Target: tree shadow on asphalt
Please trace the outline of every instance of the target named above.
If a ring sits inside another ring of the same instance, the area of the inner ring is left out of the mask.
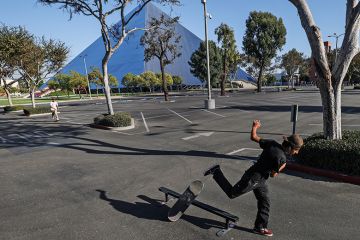
[[[138,218],[144,219],[153,220],[164,222],[169,222],[167,215],[170,208],[166,204],[162,204],[162,200],[155,199],[142,195],[136,196],[140,199],[146,202],[138,202],[132,203],[116,199],[109,198],[104,190],[97,189],[96,191],[99,192],[99,198],[107,202],[116,210],[120,212],[134,216]],[[185,214],[180,218],[200,228],[208,230],[212,228],[223,229],[225,228],[225,223],[215,220],[193,216]],[[233,228],[242,231],[252,232],[252,230],[244,227],[236,226]]]
[[[230,132],[235,133],[246,134],[250,135],[250,131],[240,131],[222,130],[204,129],[186,129],[185,132],[188,133],[208,132]],[[259,134],[266,135],[278,135],[285,136],[289,134],[281,133],[271,133],[258,131],[257,133]]]
[[[236,156],[231,155],[221,154],[214,152],[194,150],[187,151],[165,150],[147,149],[132,147],[122,146],[110,143],[105,142],[100,140],[91,139],[77,136],[74,136],[71,138],[86,141],[91,143],[69,143],[60,145],[63,147],[77,150],[92,154],[109,154],[135,156],[184,156],[205,157],[221,159],[244,160],[249,160],[247,159],[243,159]],[[95,149],[95,147],[106,147],[115,149],[114,151]]]
[[[8,122],[0,120],[0,128],[1,133],[0,140],[0,148],[4,148],[8,149],[22,147],[40,147],[45,146],[55,138],[60,139],[66,139],[82,135],[88,132],[82,128],[78,126],[60,124],[53,122],[41,122],[47,125],[29,125],[29,122],[25,121],[19,121],[15,123],[22,126],[9,126]],[[6,124],[1,124],[2,123],[8,123]]]
[[[275,112],[291,112],[291,106],[281,105],[258,105],[250,106],[235,105],[231,106],[228,106],[221,109],[235,109],[247,111],[256,111]],[[300,105],[298,109],[299,112],[310,113],[322,113],[323,111],[323,107],[321,106],[308,106]],[[346,106],[342,106],[342,113],[353,114],[355,114],[360,113],[360,107]]]

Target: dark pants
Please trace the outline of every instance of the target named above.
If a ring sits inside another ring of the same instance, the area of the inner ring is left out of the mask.
[[[255,228],[267,228],[270,206],[270,200],[268,196],[268,188],[266,184],[266,179],[258,173],[250,170],[246,171],[239,182],[237,182],[233,187],[225,177],[220,169],[214,173],[213,178],[227,195],[228,197],[232,199],[244,194],[250,191],[253,191],[257,200],[257,204],[258,210],[255,223]]]

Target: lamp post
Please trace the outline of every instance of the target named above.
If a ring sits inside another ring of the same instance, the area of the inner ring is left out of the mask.
[[[207,55],[206,53],[207,63],[207,70],[208,94],[208,98],[209,99],[205,100],[205,108],[210,109],[215,109],[215,99],[212,99],[211,96],[211,84],[210,73],[209,54],[209,49],[208,38],[207,19],[209,15],[207,14],[206,5],[206,0],[201,0],[202,3],[204,8],[204,12],[205,28],[205,35],[206,49]]]
[[[87,54],[79,56],[82,57],[83,57],[84,64],[86,77],[87,81],[89,95],[90,99],[92,99],[90,85],[88,77],[88,75],[86,61],[85,56],[86,58]]]
[[[335,53],[335,63],[333,64],[336,64],[337,58],[338,41],[339,38],[344,35],[344,33],[339,35],[337,35],[337,33],[332,34],[334,35],[330,35],[327,37],[334,37],[336,38]]]

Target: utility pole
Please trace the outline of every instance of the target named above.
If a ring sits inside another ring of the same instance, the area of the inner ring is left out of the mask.
[[[83,57],[84,64],[86,77],[87,81],[89,96],[91,100],[92,98],[90,86],[90,83],[89,82],[87,68],[85,56],[86,58],[87,54],[84,55],[79,57]]]
[[[208,35],[208,31],[207,22],[208,14],[206,8],[206,0],[201,0],[202,3],[204,8],[204,12],[205,28],[205,36],[206,48],[207,56],[206,54],[207,62],[207,70],[208,94],[208,98],[209,99],[205,100],[205,108],[210,109],[215,109],[215,99],[212,99],[211,96],[211,85],[210,72],[209,53]]]

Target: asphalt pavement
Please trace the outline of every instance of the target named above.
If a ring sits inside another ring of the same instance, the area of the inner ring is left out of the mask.
[[[297,132],[305,137],[322,130],[322,110],[319,93],[311,89],[297,92],[272,92],[260,93],[246,92],[232,93],[225,97],[215,95],[217,108],[213,110],[204,109],[205,95],[192,95],[173,96],[170,102],[164,102],[161,96],[114,100],[114,111],[129,111],[135,119],[136,128],[125,131],[114,131],[95,129],[88,126],[98,114],[106,112],[105,100],[97,100],[86,103],[60,103],[60,122],[54,123],[49,116],[25,117],[20,113],[0,114],[0,189],[2,193],[0,200],[0,239],[122,239],[126,240],[149,239],[218,239],[215,232],[224,227],[224,219],[192,206],[178,222],[172,223],[167,220],[167,211],[175,201],[163,205],[164,195],[157,189],[163,186],[182,193],[191,181],[199,179],[205,182],[205,187],[198,200],[229,212],[239,217],[238,226],[221,239],[264,239],[265,237],[251,233],[257,210],[255,196],[251,193],[229,200],[211,178],[203,178],[202,171],[213,164],[219,163],[231,182],[236,183],[261,152],[258,145],[250,140],[251,120],[260,119],[263,125],[258,132],[259,136],[281,141],[282,137],[291,133],[290,110],[292,104],[299,104]],[[271,206],[269,226],[274,232],[274,239],[327,239],[356,239],[360,234],[359,226],[360,187],[302,173],[287,171],[268,181],[270,190]],[[359,114],[360,91],[343,91],[343,129],[360,129]]]

